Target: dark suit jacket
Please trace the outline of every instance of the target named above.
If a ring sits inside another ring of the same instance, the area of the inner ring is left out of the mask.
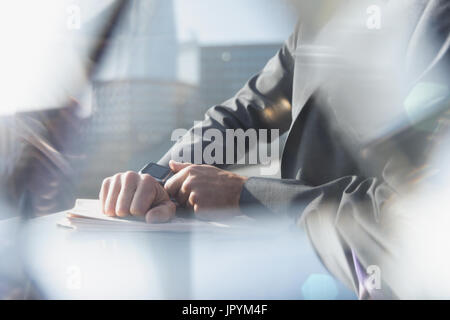
[[[439,72],[448,68],[449,1],[400,1],[385,1],[383,25],[380,30],[369,30],[365,24],[367,3],[360,4],[336,13],[335,17],[325,26],[305,16],[277,55],[231,99],[210,109],[202,124],[203,129],[213,128],[224,129],[277,128],[288,135],[282,156],[281,167],[282,180],[260,177],[249,178],[242,192],[240,202],[242,207],[253,206],[252,215],[287,215],[304,226],[324,263],[339,278],[358,291],[358,280],[353,261],[355,251],[363,265],[382,264],[379,257],[389,251],[386,230],[381,227],[384,207],[408,187],[411,178],[410,173],[425,162],[430,131],[423,130],[412,122],[410,113],[404,104],[417,87],[424,83],[449,84],[446,72]],[[179,152],[180,145],[176,145],[159,163],[167,164],[173,151]],[[387,294],[396,295],[387,284]],[[197,141],[205,146],[210,141]]]

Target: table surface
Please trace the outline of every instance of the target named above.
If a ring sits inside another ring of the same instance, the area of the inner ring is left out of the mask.
[[[135,233],[81,232],[59,227],[55,224],[65,213],[58,213],[30,220],[23,225],[16,219],[0,221],[0,238],[5,245],[17,234],[16,251],[20,252],[20,260],[27,273],[45,297],[51,299],[295,299],[314,298],[337,299],[354,299],[356,295],[332,278],[319,261],[305,234],[296,227],[280,227],[262,228],[249,231],[210,233]]]

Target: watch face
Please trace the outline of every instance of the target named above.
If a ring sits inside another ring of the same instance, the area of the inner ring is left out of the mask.
[[[150,175],[156,179],[161,181],[165,179],[170,173],[171,172],[170,169],[156,164],[149,164],[148,166],[144,168],[141,172],[145,174],[149,174]]]

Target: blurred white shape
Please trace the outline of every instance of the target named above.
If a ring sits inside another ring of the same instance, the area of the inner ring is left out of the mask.
[[[0,36],[2,40],[2,55],[0,61],[0,85],[3,89],[0,101],[0,115],[11,114],[17,112],[56,108],[67,102],[69,96],[73,96],[78,94],[82,85],[86,82],[88,61],[88,54],[94,43],[95,39],[79,32],[87,22],[113,2],[109,0],[105,0],[93,2],[83,1],[61,1],[55,0],[33,1],[18,0],[0,2]],[[69,23],[80,23],[80,28],[68,28]],[[73,11],[75,7],[79,8],[78,19]]]

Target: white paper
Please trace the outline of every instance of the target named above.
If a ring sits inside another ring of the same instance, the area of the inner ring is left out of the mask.
[[[142,219],[133,218],[129,219],[110,217],[102,213],[100,204],[98,200],[78,199],[74,208],[67,211],[66,218],[58,222],[59,226],[80,230],[91,231],[112,231],[135,232],[187,232],[200,230],[201,231],[215,231],[228,229],[232,226],[214,222],[209,222],[192,219],[175,218],[168,223],[160,224],[148,224]]]

